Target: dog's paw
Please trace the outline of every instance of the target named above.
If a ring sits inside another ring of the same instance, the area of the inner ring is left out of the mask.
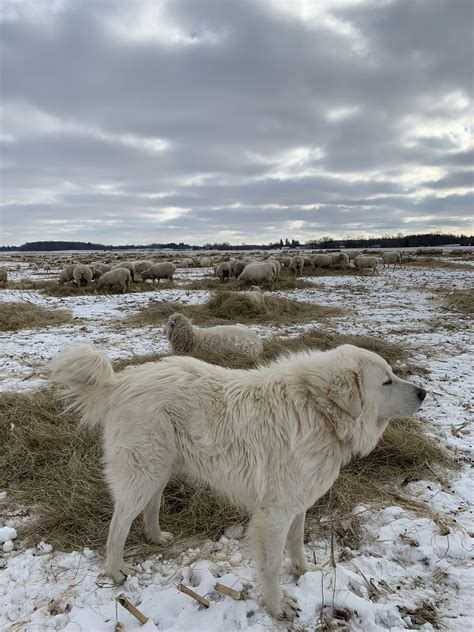
[[[283,595],[282,599],[280,603],[279,611],[276,613],[275,617],[280,620],[288,621],[292,621],[300,610],[297,606],[297,601],[283,590]]]
[[[174,534],[170,532],[162,531],[161,532],[160,537],[158,543],[163,545],[168,544],[174,539]]]
[[[160,533],[156,535],[152,535],[148,534],[146,539],[154,544],[161,545],[165,545],[170,543],[174,538],[174,534],[170,532],[160,531]]]
[[[311,562],[305,561],[304,565],[293,565],[291,569],[291,573],[297,577],[299,577],[307,572],[314,572],[321,571],[321,567]]]
[[[113,580],[115,584],[120,585],[124,583],[129,575],[136,575],[136,572],[134,568],[124,563],[119,569],[108,570],[104,573]]]
[[[297,606],[296,600],[284,591],[282,591],[282,596],[279,602],[274,606],[267,603],[265,606],[268,613],[276,619],[284,621],[292,621],[300,610]]]

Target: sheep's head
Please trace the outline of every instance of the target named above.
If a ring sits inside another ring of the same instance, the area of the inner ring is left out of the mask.
[[[182,352],[188,351],[190,346],[192,344],[193,330],[191,322],[183,315],[179,313],[174,313],[169,318],[166,326],[165,327],[165,333],[169,341],[172,343],[173,347],[176,347],[175,351]]]

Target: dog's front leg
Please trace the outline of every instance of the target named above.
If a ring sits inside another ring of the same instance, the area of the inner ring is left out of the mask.
[[[306,561],[304,553],[304,525],[306,512],[303,512],[295,517],[289,529],[286,544],[288,553],[291,561],[293,574],[299,576],[308,571],[314,571],[319,569],[316,565]]]
[[[296,602],[282,591],[280,584],[280,573],[287,534],[294,517],[280,510],[260,511],[253,519],[253,524],[256,529],[256,535],[262,548],[261,580],[264,605],[268,612],[273,616],[280,619],[293,619],[297,609]]]

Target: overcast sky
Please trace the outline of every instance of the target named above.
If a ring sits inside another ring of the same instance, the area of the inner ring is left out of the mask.
[[[472,104],[473,100],[473,0],[169,0],[25,0],[0,0],[1,125],[0,129],[2,229],[2,245],[42,239],[93,241],[112,244],[181,241],[199,244],[210,242],[267,242],[289,237],[305,241],[327,235],[338,237],[433,231],[472,232],[473,190]]]

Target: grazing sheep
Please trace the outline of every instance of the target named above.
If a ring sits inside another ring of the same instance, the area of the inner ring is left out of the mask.
[[[242,261],[237,260],[234,264],[233,271],[235,278],[238,279],[242,273],[245,268],[247,264]]]
[[[214,269],[214,271],[217,277],[223,282],[228,282],[229,279],[232,271],[231,266],[229,262],[222,262],[217,265]]]
[[[286,267],[289,268],[291,259],[290,257],[280,257],[280,263],[282,267]]]
[[[212,261],[210,258],[206,257],[205,258],[201,258],[199,262],[200,263],[200,267],[211,267],[212,265]]]
[[[73,280],[73,271],[75,267],[75,264],[70,264],[72,265],[68,265],[61,271],[58,282],[60,284],[64,284],[69,282]]]
[[[302,256],[296,255],[291,258],[289,268],[291,272],[297,276],[303,275],[302,274],[302,273],[304,266],[304,259]]]
[[[132,280],[135,282],[138,280],[135,267],[135,262],[126,262],[128,261],[120,263],[112,267],[112,270],[122,268],[128,269],[130,272]]]
[[[143,261],[139,261],[135,262],[135,272],[136,274],[140,274],[151,267],[153,265],[153,261],[149,260],[141,260]]]
[[[276,267],[276,277],[280,274],[281,270],[281,263],[276,259],[272,257],[271,257],[267,259],[267,262],[274,264]]]
[[[92,270],[89,266],[82,264],[74,266],[73,273],[73,279],[78,286],[84,286],[91,282],[93,278],[93,274]]]
[[[309,256],[305,256],[303,257],[304,261],[304,266],[309,267],[311,267],[312,263],[311,258]]]
[[[190,258],[184,258],[177,261],[177,266],[179,267],[186,268],[193,267],[193,260]]]
[[[96,269],[103,274],[105,273],[103,272],[109,272],[113,268],[105,263],[101,263],[100,261],[96,261],[96,262],[91,264],[91,267]]]
[[[349,267],[349,256],[345,253],[340,252],[338,253],[334,253],[330,254],[331,260],[331,267],[345,269]]]
[[[395,269],[397,262],[401,267],[401,260],[402,262],[401,253],[397,251],[392,251],[390,252],[385,252],[382,254],[382,258],[384,266],[384,267],[388,265],[389,268],[391,263]]]
[[[119,286],[124,294],[128,290],[130,291],[132,284],[131,271],[127,268],[113,268],[113,269],[103,274],[98,281],[98,287],[104,287],[111,290],[114,286]]]
[[[31,270],[36,271],[38,270],[38,265],[35,263],[31,263],[29,267]]]
[[[0,283],[2,283],[4,288],[5,287],[7,286],[8,275],[7,270],[3,269],[0,269]]]
[[[159,283],[161,279],[168,279],[173,282],[173,277],[176,271],[176,267],[173,263],[169,262],[155,263],[141,274],[141,280],[144,281],[151,278],[153,285],[156,279]]]
[[[50,264],[49,263],[45,263],[43,266],[44,273],[45,272],[50,272],[51,270],[52,269]]]
[[[263,285],[269,285],[273,290],[274,286],[274,281],[276,277],[276,266],[272,263],[252,263],[246,265],[244,269],[238,278],[239,288],[251,285],[258,285],[259,287]]]
[[[108,265],[98,262],[91,264],[92,269],[93,271],[94,279],[97,279],[101,277],[104,273],[109,271],[112,269],[110,265]]]
[[[193,326],[190,320],[180,313],[174,313],[168,320],[165,330],[166,335],[171,344],[173,353],[190,355],[197,358],[206,357],[210,353],[232,353],[236,351],[249,356],[249,358],[256,359],[260,356],[263,350],[261,339],[247,327],[240,325],[220,325],[203,329]]]
[[[316,267],[325,268],[329,268],[331,265],[331,255],[327,254],[318,254],[314,256],[313,261],[313,265]]]
[[[379,261],[378,257],[372,256],[358,255],[354,260],[354,264],[357,270],[368,269],[372,269],[374,275],[377,270],[377,268]]]

